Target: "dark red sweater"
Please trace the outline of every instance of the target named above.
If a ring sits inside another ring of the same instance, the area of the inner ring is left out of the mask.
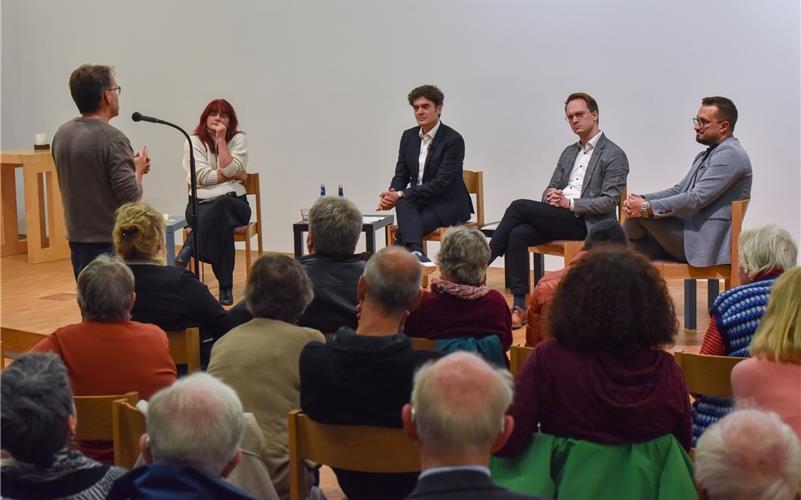
[[[543,432],[562,437],[571,437],[604,444],[622,444],[648,441],[671,432],[688,451],[691,446],[691,416],[688,394],[682,373],[669,353],[657,349],[644,351],[628,357],[616,357],[602,353],[581,353],[561,345],[557,340],[549,339],[540,344],[525,363],[516,378],[514,401],[508,412],[515,420],[514,430],[507,443],[496,455],[503,456],[517,456],[527,448],[538,425]]]
[[[481,337],[493,334],[499,336],[504,351],[508,350],[512,344],[511,312],[502,294],[496,290],[490,290],[485,296],[472,300],[462,299],[449,294],[434,293],[424,290],[421,304],[409,315],[404,327],[404,332],[407,336],[434,339],[469,337]]]

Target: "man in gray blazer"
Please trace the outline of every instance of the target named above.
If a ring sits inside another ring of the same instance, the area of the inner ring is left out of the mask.
[[[703,267],[730,263],[731,201],[750,199],[752,172],[749,157],[733,134],[738,115],[734,102],[725,97],[703,97],[697,116],[693,119],[697,142],[709,147],[696,156],[689,172],[680,182],[671,188],[644,195],[631,195],[623,202],[627,218],[624,229],[635,248],[653,259],[667,259],[685,262],[697,267]]]
[[[629,169],[627,157],[622,149],[606,138],[598,125],[598,105],[594,98],[583,92],[569,94],[565,104],[566,119],[574,132],[579,138],[579,142],[570,145],[562,152],[552,177],[540,201],[524,199],[515,200],[507,209],[490,242],[491,262],[498,256],[505,256],[508,278],[514,301],[512,316],[513,327],[518,328],[525,322],[525,298],[529,291],[529,262],[528,247],[554,240],[584,240],[590,227],[598,221],[615,218],[621,190],[625,186]]]

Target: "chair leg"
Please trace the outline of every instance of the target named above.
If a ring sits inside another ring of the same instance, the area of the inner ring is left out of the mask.
[[[707,280],[708,286],[708,308],[711,308],[715,300],[720,292],[720,285],[719,280],[715,279],[713,280]]]
[[[543,276],[544,274],[544,255],[542,254],[534,253],[533,256],[534,280],[534,283],[530,286],[530,290],[533,290],[534,287]]]
[[[245,248],[246,252],[245,256],[246,264],[246,279],[249,278],[250,269],[251,265],[251,249],[250,242],[251,238],[245,238]]]
[[[696,306],[697,297],[696,280],[686,279],[684,282],[684,321],[686,329],[696,329],[697,325]]]

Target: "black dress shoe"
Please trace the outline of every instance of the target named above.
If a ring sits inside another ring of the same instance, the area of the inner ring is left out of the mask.
[[[233,296],[232,289],[221,289],[219,296],[219,301],[221,305],[227,306],[233,304]]]
[[[178,254],[174,260],[174,265],[185,270],[192,256],[192,247],[185,242]]]

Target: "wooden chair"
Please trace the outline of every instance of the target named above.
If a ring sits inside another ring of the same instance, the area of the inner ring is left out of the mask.
[[[731,372],[735,365],[747,358],[739,357],[694,354],[686,352],[679,351],[674,353],[674,359],[681,369],[684,375],[689,393],[708,396],[732,398]]]
[[[117,395],[73,396],[77,419],[77,430],[73,440],[80,441],[113,441],[112,404],[115,400],[124,400],[134,406],[139,399],[138,392],[134,391],[125,394]]]
[[[114,464],[127,469],[132,469],[140,453],[139,443],[141,437],[146,431],[146,423],[145,416],[126,399],[117,399],[112,402],[112,429],[114,448]]]
[[[475,209],[476,218],[464,224],[466,226],[479,228],[485,224],[484,213],[483,171],[479,171],[463,170],[463,180],[469,194],[475,195],[476,200]],[[427,241],[440,241],[447,227],[440,227],[423,237],[423,253],[427,256]],[[393,224],[387,227],[386,233],[386,245],[389,246],[395,243],[398,226]]]
[[[536,284],[544,273],[544,255],[559,256],[563,256],[565,268],[582,248],[584,244],[584,240],[554,240],[540,245],[532,246],[528,248],[529,253],[533,254],[534,266],[534,284]],[[618,203],[618,220],[623,224],[624,218],[623,203],[627,196],[627,185],[620,190],[620,195]],[[533,285],[529,288],[533,291]]]
[[[187,365],[187,372],[191,373],[200,369],[200,336],[198,327],[191,327],[184,330],[176,330],[166,331],[171,355],[176,365],[184,364]]]
[[[5,363],[7,359],[15,359],[31,349],[42,340],[47,338],[48,334],[32,332],[6,327],[0,327],[0,368],[5,369],[6,365]]]
[[[263,255],[263,241],[261,209],[261,201],[259,175],[258,173],[249,173],[244,185],[247,195],[254,195],[256,204],[255,215],[255,221],[251,221],[247,225],[236,227],[233,232],[235,241],[245,242],[246,278],[249,276],[251,265],[251,240],[253,236],[257,236],[257,247],[259,256]],[[186,227],[183,232],[184,242],[188,237],[192,228]]]
[[[509,352],[510,360],[510,370],[512,375],[516,376],[529,356],[534,352],[534,348],[530,347],[512,345]]]
[[[436,341],[428,338],[410,337],[412,348],[416,350],[425,351],[437,351],[437,346]]]
[[[305,497],[306,485],[304,472],[306,459],[322,464],[354,471],[378,473],[408,473],[420,471],[420,461],[416,446],[404,436],[403,429],[362,426],[330,425],[317,423],[301,412],[296,410],[289,413],[288,420],[290,471],[290,500],[300,500]]]
[[[685,328],[696,329],[696,279],[708,279],[709,289],[708,303],[709,307],[717,295],[719,286],[719,280],[724,280],[724,289],[740,286],[739,265],[739,238],[747,208],[750,200],[738,200],[731,203],[731,237],[730,241],[731,255],[730,264],[726,264],[707,267],[695,267],[689,264],[670,261],[654,261],[653,263],[665,280],[685,279],[684,312]]]

